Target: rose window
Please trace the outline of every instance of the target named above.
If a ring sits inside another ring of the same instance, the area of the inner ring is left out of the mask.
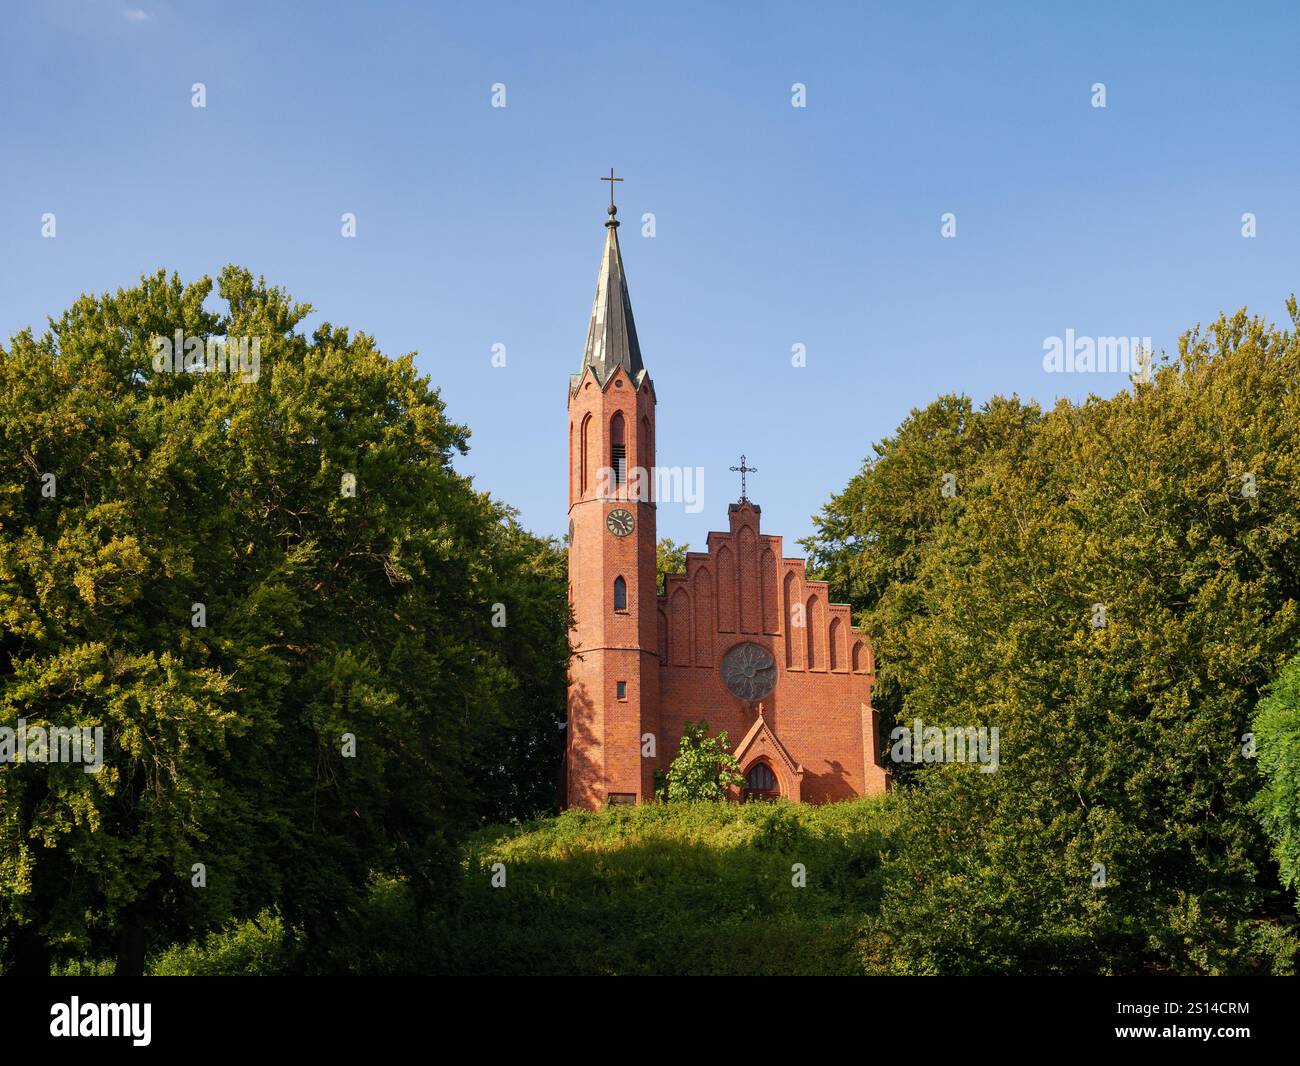
[[[724,682],[731,693],[742,700],[751,701],[760,699],[772,692],[776,682],[776,664],[772,655],[766,648],[754,643],[742,643],[731,648],[722,658],[721,671]]]

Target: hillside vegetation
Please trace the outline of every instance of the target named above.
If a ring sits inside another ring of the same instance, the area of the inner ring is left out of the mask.
[[[617,808],[597,813],[575,811],[525,824],[483,830],[465,850],[455,917],[421,907],[405,882],[387,877],[373,881],[367,900],[339,923],[341,932],[325,955],[271,911],[203,939],[169,948],[149,958],[148,972],[158,976],[335,973],[386,975],[419,973],[553,975],[858,974],[874,953],[864,936],[880,906],[889,853],[908,801],[901,797],[854,801],[826,807],[762,804],[696,803]],[[60,966],[56,973],[111,974],[112,960]]]
[[[520,829],[493,829],[473,839],[466,861],[466,891],[457,968],[470,973],[631,974],[845,974],[861,972],[860,941],[864,917],[879,910],[887,852],[898,820],[888,798],[821,807],[782,804],[698,804],[614,808],[597,814],[573,812]],[[493,864],[504,866],[505,886],[492,887]]]
[[[997,767],[890,759],[898,790],[886,798],[821,808],[676,803],[526,821],[551,806],[563,735],[568,610],[562,546],[530,535],[450,465],[468,440],[409,358],[387,360],[366,336],[322,326],[308,339],[293,329],[306,310],[233,267],[220,280],[228,316],[201,310],[212,286],[157,277],[115,297],[81,300],[46,337],[22,333],[0,359],[0,464],[33,474],[0,495],[0,723],[106,724],[104,772],[27,761],[0,766],[0,966],[13,975],[48,972],[564,974],[1294,974],[1300,954],[1294,891],[1300,881],[1300,682],[1284,668],[1300,646],[1300,306],[1288,300],[1289,329],[1240,312],[1194,330],[1128,390],[1044,409],[1014,397],[945,396],[910,414],[825,508],[806,544],[813,569],[874,637],[882,724],[984,730],[999,741]],[[210,375],[148,374],[149,338],[178,322],[188,337],[262,335],[265,374],[246,389]],[[39,472],[58,470],[58,495],[43,497]],[[193,468],[189,457],[217,447],[224,461]],[[344,473],[363,491],[340,494]]]

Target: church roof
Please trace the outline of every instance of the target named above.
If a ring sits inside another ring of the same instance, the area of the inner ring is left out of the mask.
[[[603,385],[620,365],[638,385],[644,371],[617,234],[616,209],[611,203],[605,241],[582,364],[574,383],[588,366],[592,367],[598,381]]]
[[[771,757],[773,753],[797,776],[804,774],[804,767],[796,761],[765,719],[760,703],[757,718],[732,755],[743,767],[751,750],[757,746],[757,750]]]

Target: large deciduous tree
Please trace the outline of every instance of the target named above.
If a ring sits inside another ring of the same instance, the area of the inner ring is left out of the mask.
[[[374,873],[401,873],[430,908],[444,906],[456,877],[455,842],[482,817],[531,813],[540,794],[529,752],[557,753],[563,710],[565,600],[557,546],[533,538],[451,466],[468,441],[411,357],[388,358],[367,335],[323,324],[309,337],[295,330],[311,309],[234,267],[189,286],[161,272],[116,295],[81,298],[41,335],[22,332],[0,354],[0,725],[103,727],[105,768],[22,762],[0,766],[0,935],[11,967],[39,971],[52,953],[97,952],[117,941],[120,972],[139,972],[146,948],[276,906],[308,942],[343,922]],[[175,339],[248,339],[258,347],[258,372],[159,367],[157,338]]]
[[[813,518],[817,533],[799,542],[809,554],[810,573],[831,583],[834,594],[853,604],[860,624],[871,633],[877,666],[872,703],[881,716],[883,738],[900,719],[909,673],[910,646],[903,634],[915,615],[929,610],[922,563],[938,534],[960,522],[969,488],[994,455],[1006,449],[1013,455],[1028,439],[1027,430],[1042,418],[1038,406],[997,396],[977,409],[966,396],[946,395],[922,409],[914,409],[893,436],[876,444],[862,471]],[[892,767],[898,782],[911,780],[910,766]]]
[[[883,911],[865,944],[882,968],[926,972],[1289,972],[1297,954],[1275,865],[1250,807],[1260,781],[1245,740],[1259,695],[1300,641],[1300,344],[1295,334],[1240,312],[1187,335],[1150,382],[1078,405],[1063,401],[1040,418],[1006,400],[985,407],[993,425],[947,400],[914,418],[825,514],[813,547],[834,582],[883,631],[882,661],[892,657],[899,718],[941,727],[983,726],[1000,730],[1000,769],[935,763],[905,795],[912,830],[893,860]],[[996,426],[988,447],[973,446],[966,424]],[[939,491],[944,465],[958,474],[955,495]]]

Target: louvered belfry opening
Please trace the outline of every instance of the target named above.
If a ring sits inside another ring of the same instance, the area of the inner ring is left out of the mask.
[[[624,486],[627,480],[627,466],[625,420],[621,412],[615,414],[611,422],[611,464],[614,475],[614,484],[616,488]]]

